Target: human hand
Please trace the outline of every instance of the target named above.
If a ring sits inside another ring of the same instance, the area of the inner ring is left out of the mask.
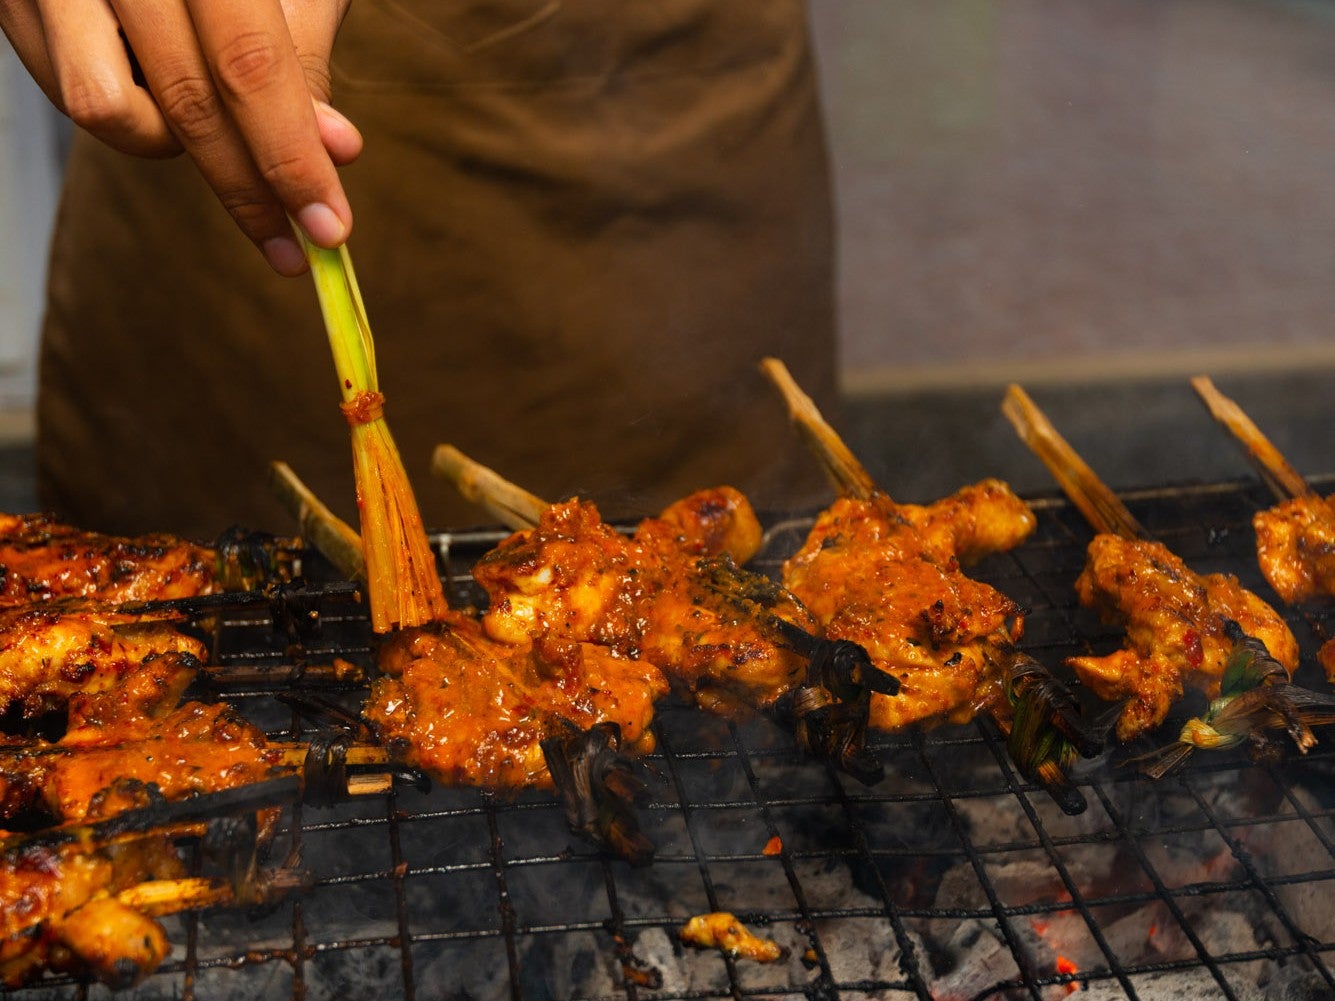
[[[360,154],[361,136],[349,121],[329,106],[329,61],[334,39],[350,0],[0,0],[0,25],[25,66],[51,101],[76,123],[112,147],[138,156],[163,157],[186,151],[243,232],[259,247],[271,266],[284,276],[303,273],[307,265],[287,220],[290,214],[316,245],[332,248],[346,240],[353,217],[335,168]],[[138,69],[144,86],[135,84]]]

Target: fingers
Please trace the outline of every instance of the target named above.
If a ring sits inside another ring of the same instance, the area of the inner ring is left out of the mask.
[[[115,17],[101,0],[39,0],[34,4],[7,3],[2,6],[7,30],[22,60],[52,102],[78,124],[114,148],[140,156],[165,156],[181,151],[152,97],[134,83],[131,66]]]
[[[51,102],[60,108],[59,92],[55,82],[55,75],[47,55],[45,34],[35,3],[30,0],[0,0],[0,26],[21,62]]]
[[[291,35],[294,50],[305,74],[311,92],[317,100],[328,102],[331,94],[331,83],[329,66],[335,37],[348,8],[350,0],[280,0],[281,7]]]
[[[239,227],[259,247],[272,267],[282,275],[301,274],[306,268],[305,258],[292,235],[288,217],[294,217],[315,243],[331,247],[343,242],[351,225],[351,214],[330,154],[326,151],[310,93],[276,0],[253,0],[224,18],[216,8],[230,0],[199,0],[199,18],[177,0],[112,0],[115,12],[141,63],[147,83],[171,128]],[[332,124],[328,130],[341,156],[354,155],[360,141],[347,136],[348,129]]]
[[[288,222],[294,218],[315,244],[332,248],[345,241],[353,220],[335,168],[356,158],[363,142],[355,126],[328,105],[330,51],[349,0],[0,0],[0,24],[26,67],[53,102],[79,124],[115,148],[139,155],[160,156],[186,149],[231,215],[280,273],[297,274],[307,267]],[[148,89],[137,85],[127,45],[134,53]]]
[[[245,141],[258,172],[286,210],[318,245],[331,248],[343,243],[351,227],[352,215],[333,163],[323,145],[307,82],[279,0],[250,0],[243,5],[245,17],[237,17],[237,0],[186,0],[189,12],[210,70],[226,108]]]

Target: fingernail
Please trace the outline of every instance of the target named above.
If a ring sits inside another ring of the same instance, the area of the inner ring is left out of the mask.
[[[274,270],[283,276],[294,277],[305,272],[307,263],[305,255],[296,241],[287,237],[275,237],[263,242],[261,247],[263,255]]]
[[[323,247],[332,248],[342,243],[347,236],[347,229],[342,221],[329,206],[322,203],[313,203],[300,210],[296,215],[297,222],[313,242]]]

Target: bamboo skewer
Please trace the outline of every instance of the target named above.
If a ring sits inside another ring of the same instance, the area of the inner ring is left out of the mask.
[[[366,568],[360,536],[354,529],[335,515],[297,476],[286,462],[275,461],[270,464],[270,486],[288,511],[298,522],[303,538],[329,560],[339,572],[350,580],[366,578]]]
[[[257,900],[237,901],[235,890],[229,881],[221,878],[190,877],[186,878],[144,881],[115,894],[117,901],[149,917],[155,918],[190,910],[229,906],[239,903],[253,907]],[[293,869],[278,869],[265,874],[262,888],[265,899],[306,886],[308,878],[302,871]]]
[[[1228,430],[1243,449],[1247,457],[1267,485],[1280,501],[1316,495],[1305,480],[1235,402],[1220,392],[1209,377],[1202,375],[1190,379],[1191,385],[1216,421]]]
[[[347,795],[355,797],[385,794],[393,788],[394,776],[386,772],[348,774],[345,779]],[[391,757],[386,749],[377,745],[353,744],[345,751],[343,763],[348,766],[383,766],[391,763]],[[279,745],[283,750],[283,764],[296,768],[303,768],[307,763],[311,748],[305,744]]]
[[[1118,497],[1080,457],[1020,386],[1013,384],[1007,388],[1002,410],[1026,445],[1041,459],[1067,495],[1097,532],[1118,535],[1131,539],[1146,539],[1148,535]]]
[[[64,747],[57,744],[43,747],[29,747],[0,751],[0,778],[22,767],[22,762],[51,756],[64,755],[75,757],[81,753],[94,753],[111,749],[102,747]],[[388,773],[365,773],[348,775],[346,780],[348,796],[376,795],[389,791],[393,783],[393,776]],[[391,764],[391,758],[385,747],[369,744],[351,744],[343,754],[343,764],[349,766],[382,766]],[[311,749],[310,745],[292,742],[268,744],[268,750],[277,752],[279,767],[297,770],[306,766]]]
[[[210,685],[220,688],[233,688],[243,686],[286,687],[295,684],[322,686],[342,684],[358,684],[367,680],[364,668],[347,661],[336,659],[332,664],[285,664],[272,666],[218,665],[205,664],[199,668],[198,675]]]
[[[783,362],[777,358],[767,357],[760,362],[762,371],[778,389],[787,405],[792,422],[820,460],[826,473],[839,495],[865,501],[877,494],[883,494],[863,465],[824,418],[810,397],[800,388]]]
[[[504,478],[493,470],[472,459],[450,444],[439,444],[433,455],[432,472],[452,483],[465,499],[484,508],[490,515],[509,528],[519,530],[536,526],[550,504]]]

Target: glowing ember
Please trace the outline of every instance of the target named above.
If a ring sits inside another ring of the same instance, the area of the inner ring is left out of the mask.
[[[783,846],[780,837],[776,835],[770,838],[763,849],[764,856],[778,856],[782,851]]]
[[[1055,968],[1057,973],[1065,975],[1070,975],[1078,972],[1078,967],[1075,963],[1063,956],[1059,955],[1056,957]],[[1079,989],[1079,985],[1075,982],[1071,982],[1066,985],[1067,993],[1071,993]]]

